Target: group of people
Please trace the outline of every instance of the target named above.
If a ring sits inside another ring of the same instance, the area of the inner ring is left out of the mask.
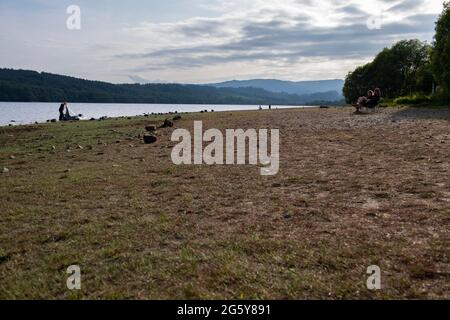
[[[79,117],[73,116],[71,116],[67,105],[67,102],[65,102],[61,104],[59,108],[59,121],[76,121],[80,120]]]
[[[368,91],[367,96],[360,97],[357,102],[357,104],[353,106],[355,107],[357,112],[360,112],[362,108],[374,108],[380,103],[381,97],[381,91],[378,87],[376,89]]]

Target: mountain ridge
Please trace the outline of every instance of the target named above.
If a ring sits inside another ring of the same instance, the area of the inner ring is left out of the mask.
[[[272,92],[277,92],[279,93],[284,92],[290,94],[312,94],[314,93],[336,91],[341,97],[345,80],[339,79],[320,80],[302,81],[289,81],[274,79],[250,79],[248,80],[234,80],[217,83],[206,84],[219,88],[241,88],[250,87],[263,89]]]

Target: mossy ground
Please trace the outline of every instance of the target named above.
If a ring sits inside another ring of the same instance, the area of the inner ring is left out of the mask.
[[[374,115],[354,116],[350,108],[313,109],[211,113],[185,115],[175,126],[193,130],[193,120],[203,120],[204,128],[279,128],[281,138],[281,159],[279,175],[272,177],[262,177],[257,166],[174,166],[170,158],[172,129],[159,129],[157,143],[147,146],[138,138],[146,124],[162,123],[163,118],[112,119],[100,122],[59,123],[17,127],[0,128],[0,170],[6,167],[10,172],[0,174],[0,299],[71,299],[90,298],[113,299],[197,299],[295,299],[310,298],[341,299],[450,298],[449,239],[450,209],[450,109],[385,109]],[[82,291],[73,292],[66,289],[67,266],[78,264],[82,271]],[[366,289],[367,266],[380,265],[382,272],[382,290],[374,292]]]

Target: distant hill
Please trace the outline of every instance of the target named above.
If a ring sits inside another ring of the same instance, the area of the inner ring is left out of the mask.
[[[272,92],[295,94],[299,95],[320,93],[333,91],[338,94],[335,98],[340,101],[343,97],[342,95],[344,80],[330,80],[308,81],[300,81],[296,82],[290,81],[285,81],[270,79],[255,79],[253,80],[248,80],[240,81],[236,80],[212,84],[208,84],[218,88],[241,88],[250,87],[263,89]]]
[[[23,102],[59,102],[64,101],[94,103],[150,103],[197,104],[211,104],[290,105],[312,105],[336,101],[339,97],[338,93],[333,91],[322,93],[305,94],[301,95],[281,92],[272,92],[259,88],[218,88],[213,86],[193,85],[167,84],[113,84],[105,82],[93,81],[42,72],[24,70],[0,69],[0,101]]]

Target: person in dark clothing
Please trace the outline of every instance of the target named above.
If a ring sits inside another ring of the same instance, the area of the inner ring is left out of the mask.
[[[373,96],[367,101],[367,107],[370,108],[374,108],[380,103],[381,97],[381,91],[379,88],[375,88]]]
[[[72,120],[72,116],[71,116],[68,108],[66,107],[68,106],[66,106],[64,118],[66,121]]]
[[[381,98],[381,90],[377,87],[374,91],[370,90],[367,95],[367,97],[360,97],[356,105],[354,105],[356,109],[357,113],[361,111],[361,108],[367,108],[371,109],[376,107],[380,102]]]
[[[82,115],[76,116],[71,116],[67,104],[67,102],[63,102],[65,103],[62,103],[59,109],[59,114],[60,112],[59,119],[61,121],[79,121]]]
[[[59,108],[59,121],[64,121],[65,117],[65,116],[64,112],[66,107],[66,103],[62,103]]]
[[[360,112],[361,108],[366,107],[368,107],[368,102],[373,98],[374,94],[375,93],[371,90],[369,90],[367,94],[367,96],[363,96],[359,98],[356,105],[354,105],[356,109],[357,112]]]

